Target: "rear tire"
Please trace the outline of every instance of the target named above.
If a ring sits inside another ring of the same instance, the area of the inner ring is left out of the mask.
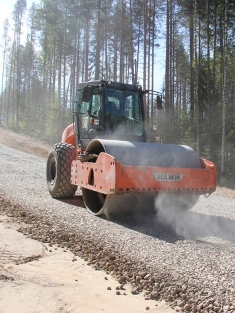
[[[47,180],[47,184],[50,195],[54,198],[69,198],[73,196],[77,190],[77,186],[71,184],[70,180],[71,178],[71,166],[72,162],[76,157],[76,150],[74,146],[66,143],[58,143],[53,146],[51,151],[49,154],[47,161],[46,174]]]

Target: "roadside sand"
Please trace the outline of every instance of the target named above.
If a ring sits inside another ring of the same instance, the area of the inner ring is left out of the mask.
[[[97,271],[90,266],[87,265],[85,261],[73,255],[69,250],[65,250],[56,246],[51,247],[38,241],[33,240],[16,231],[21,226],[13,222],[10,217],[0,213],[0,313],[37,313],[41,312],[60,313],[75,313],[80,312],[84,313],[103,312],[115,313],[124,312],[134,313],[143,312],[150,312],[167,313],[174,312],[163,302],[158,302],[151,300],[145,300],[143,294],[135,295],[131,295],[131,286],[124,286],[125,290],[117,290],[116,288],[120,286],[111,276],[101,271]]]

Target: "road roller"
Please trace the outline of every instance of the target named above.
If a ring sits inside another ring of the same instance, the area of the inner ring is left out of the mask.
[[[157,212],[159,206],[163,209],[172,206],[176,209],[189,210],[195,205],[201,195],[208,196],[216,190],[216,168],[213,162],[199,157],[191,147],[185,145],[167,144],[147,141],[145,102],[146,93],[150,93],[139,85],[100,80],[79,84],[74,105],[72,122],[63,132],[61,142],[55,144],[49,153],[46,168],[47,185],[50,195],[54,198],[69,198],[74,196],[78,187],[82,194],[85,206],[92,214],[107,216],[124,212],[139,212],[146,213],[152,211]],[[158,109],[162,110],[162,93],[150,91],[153,95]]]

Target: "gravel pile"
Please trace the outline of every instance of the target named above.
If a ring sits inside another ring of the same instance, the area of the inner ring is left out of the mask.
[[[0,144],[0,164],[4,164],[0,169],[0,206],[1,210],[25,223],[19,231],[37,240],[69,249],[74,253],[74,263],[77,255],[84,258],[96,269],[100,269],[113,275],[120,284],[120,290],[127,283],[132,284],[132,294],[143,292],[146,299],[163,299],[178,312],[235,312],[235,269],[234,265],[235,255],[235,206],[234,199],[213,195],[208,198],[201,197],[194,209],[190,212],[176,214],[172,210],[160,212],[154,217],[135,216],[133,220],[120,219],[115,221],[110,221],[90,215],[84,207],[80,195],[66,202],[52,199],[47,192],[45,173],[45,159],[18,151]]]

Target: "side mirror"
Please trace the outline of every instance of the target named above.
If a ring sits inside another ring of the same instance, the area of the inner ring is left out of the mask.
[[[158,110],[162,110],[163,109],[162,102],[162,96],[158,95],[157,96],[157,108]]]
[[[83,91],[82,100],[84,102],[90,102],[92,94],[92,88],[90,87],[84,87]]]

